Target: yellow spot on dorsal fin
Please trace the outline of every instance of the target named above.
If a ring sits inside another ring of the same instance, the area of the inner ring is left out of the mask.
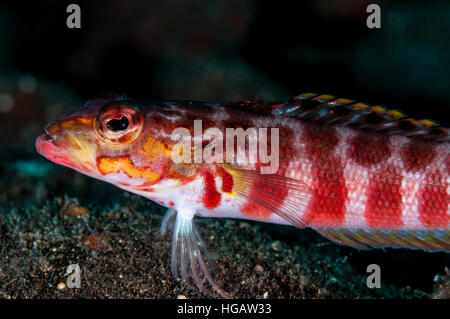
[[[318,100],[322,100],[329,101],[335,99],[335,96],[324,94],[322,95],[320,95],[314,98],[314,99]]]
[[[390,109],[392,110],[387,110],[386,114],[392,118],[396,120],[406,117],[407,115],[401,111],[394,109]]]
[[[361,102],[353,104],[350,106],[360,109],[365,109],[369,108],[369,105],[368,105],[364,103],[359,103]]]
[[[416,122],[423,126],[428,127],[439,126],[439,124],[437,122],[430,119],[423,119]]]
[[[333,101],[333,103],[335,103],[343,105],[351,104],[351,103],[355,102],[354,100],[343,98],[339,98]]]
[[[378,105],[374,105],[376,106],[372,106],[370,110],[373,112],[375,112],[379,114],[381,114],[386,113],[387,109],[385,107]]]
[[[307,92],[309,93],[304,93],[297,96],[295,97],[298,98],[310,98],[314,97],[318,95],[317,93]]]

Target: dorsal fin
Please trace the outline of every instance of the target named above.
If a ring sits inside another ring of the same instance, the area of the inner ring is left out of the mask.
[[[250,109],[255,112],[280,116],[292,117],[304,120],[313,121],[322,123],[342,125],[358,129],[368,130],[391,135],[393,134],[441,142],[449,142],[450,138],[449,129],[440,126],[437,122],[427,119],[419,120],[409,117],[401,111],[390,109],[380,105],[370,105],[356,101],[323,94],[321,95],[314,93],[306,93],[295,97],[290,100],[282,102],[244,101],[235,102],[228,105],[229,107]]]

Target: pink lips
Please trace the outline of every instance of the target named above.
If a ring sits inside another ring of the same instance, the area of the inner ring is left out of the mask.
[[[73,160],[72,156],[70,154],[64,146],[60,145],[48,134],[43,134],[36,139],[36,148],[39,153],[54,163],[62,165],[73,169],[82,173],[87,174],[93,171],[93,166],[86,163],[83,164]]]
[[[48,154],[49,146],[52,142],[52,138],[47,135],[48,134],[43,134],[36,139],[36,148],[39,153],[44,156],[45,156]]]
[[[73,163],[69,159],[65,150],[57,145],[54,139],[47,134],[43,134],[36,139],[36,148],[39,153],[48,159],[58,164],[70,167],[74,167]]]

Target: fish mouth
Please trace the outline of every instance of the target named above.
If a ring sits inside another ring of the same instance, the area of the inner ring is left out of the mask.
[[[67,153],[64,149],[57,145],[55,139],[50,135],[48,133],[44,133],[36,139],[36,149],[38,153],[50,160],[56,163],[66,165],[61,162],[67,162]]]
[[[82,163],[78,162],[65,146],[65,142],[58,143],[58,139],[49,134],[47,130],[44,131],[47,132],[43,134],[36,139],[36,148],[37,152],[49,160],[57,164],[65,166],[85,174],[91,173],[93,169],[92,165],[89,165],[89,163]]]

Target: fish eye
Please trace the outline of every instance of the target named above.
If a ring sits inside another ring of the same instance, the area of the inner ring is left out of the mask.
[[[94,122],[94,128],[98,135],[107,142],[118,144],[130,143],[138,137],[142,129],[143,123],[143,116],[141,111],[136,107],[128,105],[116,105],[106,105],[101,108]]]
[[[129,120],[124,116],[123,116],[119,119],[113,119],[107,122],[105,127],[114,132],[125,130],[129,127]]]

